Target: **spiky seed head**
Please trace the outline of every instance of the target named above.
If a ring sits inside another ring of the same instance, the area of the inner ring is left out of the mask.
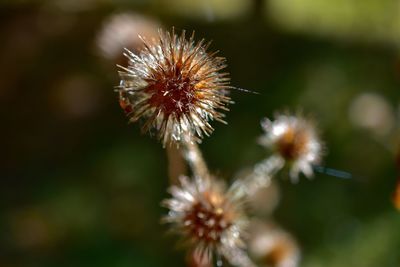
[[[314,125],[308,120],[300,116],[283,115],[281,114],[276,116],[274,122],[267,119],[262,120],[262,127],[266,133],[259,139],[261,145],[271,149],[277,155],[284,159],[291,167],[290,175],[293,181],[297,181],[300,172],[304,173],[307,177],[311,177],[313,175],[312,164],[320,162],[322,146],[317,135]]]
[[[184,240],[192,247],[195,258],[203,262],[202,266],[212,261],[212,255],[215,254],[222,256],[233,265],[239,265],[244,262],[248,262],[247,254],[244,251],[243,232],[247,223],[240,204],[232,198],[224,189],[222,185],[213,180],[196,178],[192,181],[187,177],[181,175],[180,180],[181,186],[172,186],[169,190],[173,197],[164,201],[163,205],[169,209],[168,215],[164,217],[164,222],[171,223],[174,229],[183,236]]]
[[[162,141],[165,147],[166,143],[182,141],[183,136],[191,136],[192,140],[200,142],[204,135],[209,135],[214,131],[209,121],[214,120],[223,122],[224,114],[220,111],[227,110],[227,105],[231,102],[227,94],[229,81],[228,74],[220,71],[226,67],[224,58],[216,57],[214,53],[207,53],[208,45],[204,44],[204,39],[195,44],[194,35],[187,39],[184,31],[178,37],[173,29],[172,33],[160,31],[158,39],[151,42],[144,40],[144,50],[137,55],[127,50],[125,55],[130,59],[128,68],[121,67],[120,76],[121,80],[118,88],[121,106],[127,114],[131,122],[144,121],[142,129],[144,132],[153,131]]]

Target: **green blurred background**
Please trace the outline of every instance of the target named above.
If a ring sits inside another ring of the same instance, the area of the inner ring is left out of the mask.
[[[214,123],[216,131],[200,145],[211,169],[223,178],[231,179],[238,170],[238,166],[248,167],[263,159],[267,154],[255,141],[261,133],[260,119],[277,111],[302,110],[317,120],[328,151],[322,165],[353,173],[353,179],[345,180],[317,173],[316,179],[310,181],[303,178],[297,186],[279,178],[281,200],[273,218],[294,235],[301,247],[303,257],[301,267],[400,267],[400,216],[391,203],[397,175],[394,157],[399,146],[400,106],[400,0],[200,0],[92,0],[6,1],[0,2],[0,93],[2,157],[0,196],[0,267],[62,267],[66,266],[127,267],[183,266],[184,253],[174,247],[176,239],[165,234],[167,227],[159,224],[159,217],[167,212],[158,205],[167,195],[167,163],[165,152],[156,140],[140,134],[139,125],[128,125],[113,89],[118,82],[113,30],[104,30],[117,13],[127,13],[164,28],[195,30],[197,38],[213,39],[211,48],[227,58],[233,85],[261,93],[257,95],[236,91],[231,92],[234,103],[227,117],[228,126]]]

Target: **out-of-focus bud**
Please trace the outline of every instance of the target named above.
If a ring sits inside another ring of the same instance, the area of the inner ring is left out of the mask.
[[[300,251],[292,236],[282,229],[272,223],[267,223],[259,221],[253,221],[250,228],[251,230],[251,238],[249,244],[249,251],[254,257],[256,259],[260,266],[271,267],[295,267],[299,266],[300,256]]]
[[[371,93],[364,93],[357,96],[353,101],[350,107],[349,111],[349,115],[351,122],[355,125],[369,130],[376,135],[380,136],[384,136],[390,133],[393,128],[395,119],[393,110],[387,101],[381,96],[377,94]]]
[[[143,43],[139,36],[141,36],[149,40],[158,37],[158,29],[161,27],[159,22],[146,16],[132,13],[120,13],[112,15],[105,20],[102,28],[97,37],[96,41],[99,53],[105,58],[113,61],[124,66],[127,65],[127,58],[123,56],[124,47],[135,53],[138,53],[143,47]]]

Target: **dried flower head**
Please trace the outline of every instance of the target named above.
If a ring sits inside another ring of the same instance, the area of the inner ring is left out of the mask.
[[[266,133],[260,138],[260,144],[272,149],[274,153],[282,158],[291,166],[290,175],[293,181],[297,181],[300,172],[304,173],[307,177],[311,177],[313,174],[312,165],[319,162],[321,155],[321,144],[318,138],[315,128],[311,122],[302,117],[286,115],[278,115],[273,122],[267,119],[263,120],[262,127]]]
[[[142,118],[145,122],[142,129],[146,132],[152,129],[163,142],[164,145],[170,142],[182,141],[184,135],[191,136],[192,140],[200,141],[203,135],[208,135],[214,130],[208,121],[212,120],[223,121],[224,115],[219,110],[227,110],[226,105],[230,102],[230,98],[226,95],[229,88],[227,73],[219,72],[226,67],[224,58],[216,57],[214,53],[207,53],[208,45],[204,45],[204,39],[196,44],[192,35],[187,41],[184,30],[179,37],[172,30],[172,33],[159,31],[159,39],[149,43],[143,39],[145,48],[138,56],[127,50],[126,56],[130,59],[128,68],[121,67],[120,75],[121,81],[118,88],[121,106],[126,112],[132,123]]]
[[[183,235],[184,241],[192,247],[194,258],[200,261],[199,265],[204,266],[210,263],[214,254],[221,256],[231,264],[237,266],[253,266],[244,250],[245,246],[243,239],[243,232],[247,224],[247,221],[242,212],[240,203],[231,198],[230,194],[225,192],[223,185],[213,180],[196,178],[192,182],[188,177],[182,176],[180,178],[181,187],[173,186],[168,190],[174,197],[163,202],[164,206],[169,209],[169,213],[164,219],[165,222],[173,224],[175,230],[179,233]]]

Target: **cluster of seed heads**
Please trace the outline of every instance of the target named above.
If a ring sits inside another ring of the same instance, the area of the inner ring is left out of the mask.
[[[297,179],[300,172],[312,176],[311,164],[319,161],[321,146],[314,129],[308,121],[300,117],[279,114],[275,121],[264,120],[262,125],[265,132],[259,142],[273,151],[274,156],[264,161],[255,168],[247,183],[236,183],[228,189],[217,179],[210,175],[198,151],[193,148],[195,143],[200,142],[203,137],[212,133],[213,129],[210,123],[213,119],[225,123],[223,111],[228,111],[227,106],[231,101],[227,93],[230,88],[228,74],[221,71],[226,67],[224,58],[217,57],[215,53],[207,52],[208,44],[203,40],[196,43],[193,34],[187,39],[184,30],[180,36],[173,33],[160,31],[158,39],[151,41],[143,40],[143,50],[137,55],[127,49],[125,54],[129,61],[128,67],[120,66],[120,84],[117,88],[120,105],[131,122],[143,121],[142,131],[153,133],[161,140],[164,146],[171,143],[184,146],[190,151],[186,160],[190,161],[194,177],[181,176],[177,185],[173,185],[168,189],[172,197],[164,201],[163,205],[170,210],[164,218],[164,222],[169,223],[177,230],[192,247],[193,255],[199,255],[201,266],[210,266],[213,253],[223,257],[233,266],[256,267],[246,252],[245,232],[248,222],[243,206],[243,193],[252,194],[242,188],[252,189],[258,186],[267,186],[269,181],[259,179],[267,179],[286,162],[291,166],[291,176]],[[200,174],[194,169],[203,169]],[[259,172],[269,172],[264,175]]]

